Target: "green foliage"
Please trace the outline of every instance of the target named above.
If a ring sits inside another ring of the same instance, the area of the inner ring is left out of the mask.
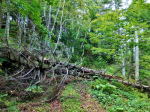
[[[84,59],[83,64],[82,65],[86,67],[92,67],[98,69],[106,68],[107,64],[107,61],[106,61],[100,56],[97,57],[96,55],[92,57],[91,55],[91,58],[88,57]],[[98,57],[95,59],[93,58]]]
[[[105,81],[99,80],[97,78],[97,80],[93,82],[91,86],[93,89],[101,91],[107,94],[109,94],[114,93],[112,92],[116,90],[116,87],[112,85],[111,86],[108,82],[106,83]]]
[[[14,0],[16,1],[13,1],[16,6],[18,7],[19,11],[22,15],[22,16],[26,17],[25,16],[29,15],[32,19],[35,24],[41,24],[41,19],[40,15],[42,15],[40,13],[41,7],[38,1],[36,0],[20,0],[22,1],[18,0]]]
[[[49,5],[53,5],[58,3],[58,1],[56,0],[45,0]]]
[[[63,108],[65,112],[76,112],[77,111],[81,112],[84,110],[79,106],[81,106],[81,102],[80,95],[75,89],[73,84],[69,84],[65,89],[62,94],[63,97],[61,99]]]
[[[145,69],[149,69],[150,71],[150,64],[149,66],[150,60],[150,55],[145,55],[140,58],[142,58],[140,62],[141,63],[141,67],[142,65]]]
[[[0,29],[0,37],[4,37],[5,35],[5,29]],[[0,44],[2,40],[0,38]]]
[[[3,100],[7,98],[8,94],[2,94],[1,92],[0,97],[0,99]]]
[[[44,92],[40,86],[32,85],[32,86],[26,89],[25,90],[25,91],[29,91],[35,93],[40,93]]]
[[[72,56],[70,60],[71,63],[74,63],[79,61],[80,59],[78,55],[72,54]]]
[[[94,97],[98,98],[99,102],[102,103],[103,106],[107,108],[105,109],[109,112],[122,112],[126,111],[131,112],[136,111],[138,110],[139,112],[144,111],[149,111],[150,107],[150,101],[148,99],[147,95],[145,93],[141,93],[131,87],[127,87],[124,85],[118,82],[112,81],[112,85],[102,79],[97,79],[96,81],[92,81],[90,84],[91,88],[90,92],[93,96]]]
[[[5,93],[0,93],[0,108],[6,108],[7,106],[7,110],[11,112],[13,111],[18,112],[19,112],[19,109],[17,107],[17,103],[19,103],[15,100],[9,100],[11,101],[7,100],[11,97],[7,94]],[[13,98],[12,97],[12,99],[13,99]]]
[[[89,58],[85,58],[83,62],[83,66],[88,67],[86,66],[90,66],[91,62]]]
[[[0,94],[0,108],[4,108],[7,107],[6,104],[7,99],[8,95],[9,94],[1,93]]]
[[[0,58],[0,64],[4,63],[2,62],[9,60],[6,58]]]
[[[99,69],[106,68],[107,64],[107,60],[106,62],[101,56],[98,56],[98,57],[94,62],[95,67]]]
[[[130,57],[134,55],[130,52],[132,52],[134,46],[138,45],[140,49],[140,78],[141,82],[145,84],[149,84],[148,79],[150,76],[150,46],[149,42],[150,28],[150,4],[148,4],[143,0],[133,0],[133,3],[126,9],[121,10],[121,6],[122,0],[116,0],[113,1],[109,0],[66,0],[64,6],[64,11],[62,7],[63,5],[63,0],[59,4],[59,0],[11,0],[10,4],[5,0],[3,0],[2,7],[2,21],[0,21],[3,25],[3,29],[0,29],[0,47],[2,44],[6,45],[6,27],[5,25],[8,9],[9,8],[11,20],[10,23],[10,34],[8,42],[12,48],[15,48],[16,50],[20,50],[20,45],[30,44],[32,50],[37,50],[41,54],[48,54],[47,58],[52,55],[49,51],[55,46],[60,33],[60,42],[63,42],[65,46],[69,48],[73,48],[72,52],[72,56],[69,62],[75,63],[80,62],[81,56],[83,60],[82,66],[84,66],[99,69],[106,68],[107,64],[114,63],[116,58],[120,66],[122,59],[121,52],[125,53],[124,57],[126,62],[129,63],[131,62]],[[131,111],[135,111],[141,106],[145,107],[145,103],[143,98],[145,98],[144,95],[137,92],[137,96],[133,91],[135,90],[133,88],[129,88],[119,83],[112,81],[113,86],[106,81],[99,79],[92,83],[92,91],[95,96],[101,101],[108,106],[114,105],[107,109],[110,111],[126,111],[128,107]],[[33,85],[25,90],[35,93],[42,93],[43,91],[41,86],[37,86]],[[107,74],[113,74],[118,69],[118,65],[112,65],[107,67]],[[56,22],[54,28],[52,32],[47,30],[48,19],[49,13],[51,18],[50,24],[50,31],[51,29],[56,17]],[[136,29],[138,31],[139,39],[139,44],[135,44],[133,41],[135,37],[134,33]],[[8,60],[4,58],[0,58],[0,67],[4,61]],[[75,95],[76,91],[69,86],[67,92],[71,90]],[[69,103],[66,98],[62,98],[62,101],[67,102],[64,107]],[[1,99],[4,99],[8,96],[0,96]],[[58,45],[58,49],[62,51],[61,46]],[[77,103],[74,109],[81,105]],[[62,32],[60,32],[60,27],[62,24]],[[63,12],[62,23],[61,22],[62,11]],[[120,71],[115,75],[120,75],[121,73]],[[49,8],[51,5],[51,12],[49,12]],[[113,6],[115,6],[115,10],[112,10]],[[67,54],[63,53],[64,58]],[[119,102],[124,102],[120,105]],[[16,108],[13,106],[12,110]],[[48,44],[52,44],[49,47]],[[139,107],[137,101],[139,101]],[[73,105],[72,103],[69,108]],[[76,100],[79,102],[81,100]],[[67,111],[72,111],[71,109]],[[129,92],[132,91],[133,93]],[[68,100],[72,101],[71,99]]]
[[[7,107],[8,111],[12,111],[19,112],[19,110],[16,105],[17,105],[18,102],[14,101],[10,101],[12,102],[8,103],[8,109]]]
[[[107,69],[106,73],[112,75],[113,75],[113,73],[115,76],[124,77],[122,76],[122,72],[121,68],[122,66],[121,67],[118,63],[116,64],[112,64],[108,66],[107,65]],[[118,71],[118,72],[117,73],[115,72],[117,71]],[[120,71],[119,71],[118,70],[120,69]],[[114,73],[116,73],[117,74],[114,74]]]

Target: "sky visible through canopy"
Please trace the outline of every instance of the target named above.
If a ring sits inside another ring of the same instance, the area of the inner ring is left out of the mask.
[[[128,8],[128,7],[132,2],[134,0],[123,0],[123,7],[121,8]],[[150,3],[150,0],[146,0],[147,2],[145,3]]]

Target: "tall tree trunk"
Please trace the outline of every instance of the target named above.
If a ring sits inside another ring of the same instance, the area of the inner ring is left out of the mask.
[[[59,8],[58,8],[55,18],[51,31],[52,32],[53,32],[56,22],[57,17],[60,9],[61,4],[61,0],[60,1]]]
[[[26,46],[26,39],[27,41],[26,37],[27,39],[26,35],[27,33],[26,29],[26,25],[28,22],[28,17],[25,17],[25,19],[23,23],[23,27],[24,37],[24,41],[23,41]]]
[[[9,10],[10,6],[10,0],[8,0],[7,13],[6,28],[6,36],[7,46],[9,46],[9,35],[10,23],[10,14]]]
[[[51,6],[49,6],[49,11],[48,18],[47,29],[50,30],[51,17]]]
[[[44,10],[44,18],[46,18],[46,2],[44,2],[44,8],[43,6]]]
[[[19,38],[19,45],[23,44],[22,43],[22,23],[23,21],[21,17],[19,15],[19,24],[18,22],[19,28],[18,36]]]
[[[123,65],[122,71],[122,75],[125,76],[125,63],[124,56],[123,52],[121,52],[122,58],[122,67]]]
[[[122,71],[122,75],[125,76],[125,60],[123,51],[124,49],[123,48],[126,46],[122,46],[122,53],[121,51],[122,61],[122,67],[123,65]],[[116,13],[119,8],[119,0],[114,0],[115,4],[115,7]],[[119,21],[117,25],[118,27],[118,34],[121,35],[121,29],[120,31]]]
[[[49,11],[48,20],[47,27],[48,31],[50,31],[51,19],[51,6],[49,6]],[[48,32],[48,36],[51,41],[51,36],[50,32]],[[48,42],[48,45],[51,46],[51,42]],[[47,40],[46,39],[46,41],[47,41]]]
[[[54,54],[56,50],[59,43],[59,41],[61,37],[62,30],[62,26],[63,14],[65,4],[65,0],[64,1],[63,6],[61,19],[60,24],[60,29],[59,34],[56,45],[53,52]]]
[[[132,43],[131,50],[131,63],[133,67],[134,64],[134,47]],[[133,39],[132,42],[133,44]]]
[[[135,79],[137,82],[139,75],[139,48],[137,44],[135,47]],[[135,43],[138,44],[138,34],[136,30],[135,33]]]
[[[2,27],[2,0],[0,0],[0,30]]]

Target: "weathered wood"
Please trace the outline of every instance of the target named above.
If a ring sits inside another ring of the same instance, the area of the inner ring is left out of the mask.
[[[124,84],[127,85],[137,88],[147,90],[145,91],[150,91],[150,87],[149,86],[133,83],[129,83],[126,81],[124,81],[122,77],[120,77],[112,75],[107,74],[102,71],[98,71],[84,67],[79,66],[72,64],[63,62],[59,62],[51,63],[47,62],[49,63],[44,63],[49,66],[44,66],[43,70],[49,70],[53,68],[54,68],[54,72],[57,74],[66,74],[70,75],[75,76],[86,78],[92,78],[96,75],[100,77],[100,76],[104,77],[104,78],[109,80],[110,79],[115,79],[115,80]],[[25,65],[29,64],[28,61],[30,61],[32,66],[29,66],[30,69],[35,68],[33,69],[39,70],[37,69],[42,69],[37,65],[35,64],[36,60],[38,62],[41,60],[38,57],[33,54],[28,52],[28,53],[23,52],[19,51],[18,51],[15,49],[14,49],[7,47],[2,47],[4,48],[0,48],[0,54],[2,54],[1,57],[7,57],[8,54],[11,55],[11,58],[16,61],[21,61],[19,62],[23,65]],[[23,55],[24,59],[25,60],[27,61],[18,60],[19,56],[19,55]],[[28,60],[28,59],[29,55],[31,59],[32,57],[32,60]],[[46,58],[45,57],[46,61],[48,61],[50,60],[46,60],[48,59]]]
[[[96,75],[97,74],[99,76],[103,76],[104,78],[109,80],[110,79],[114,79],[119,82],[120,82],[125,85],[135,87],[133,88],[144,89],[146,91],[150,91],[150,87],[145,85],[134,83],[129,82],[128,84],[128,81],[124,81],[122,77],[112,75],[106,74],[101,71],[98,71],[86,68],[78,66],[77,66],[70,64],[69,63],[70,68],[78,69],[78,71],[79,71],[83,74],[78,76],[84,78],[88,78],[89,80],[90,77],[86,75],[90,75],[91,77]]]

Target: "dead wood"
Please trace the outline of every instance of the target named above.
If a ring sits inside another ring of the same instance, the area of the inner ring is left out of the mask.
[[[108,80],[113,79],[126,85],[128,85],[136,88],[143,89],[146,91],[150,91],[150,87],[145,85],[137,84],[133,83],[129,83],[126,81],[124,81],[122,77],[117,77],[113,75],[106,74],[106,73],[102,71],[98,71],[91,69],[83,67],[68,63],[68,61],[66,62],[62,62],[56,61],[50,62],[50,59],[43,57],[42,58],[38,55],[34,55],[37,53],[32,53],[26,50],[20,51],[16,49],[8,47],[2,47],[4,48],[0,48],[0,57],[3,57],[8,58],[11,63],[12,68],[16,68],[13,66],[15,65],[19,66],[15,69],[18,69],[17,72],[14,72],[7,70],[6,66],[5,69],[8,71],[6,72],[10,72],[8,77],[5,78],[6,82],[12,82],[14,83],[14,87],[9,89],[15,91],[14,94],[16,93],[17,96],[21,96],[21,94],[25,94],[23,92],[19,94],[16,90],[16,87],[21,88],[22,88],[22,91],[27,88],[31,87],[33,85],[45,84],[50,85],[53,81],[55,82],[55,86],[53,89],[53,93],[51,94],[50,95],[48,100],[43,102],[49,102],[57,96],[68,76],[69,75],[85,78],[89,79],[93,78],[93,76],[103,77]],[[0,87],[0,89],[3,89],[5,87]],[[57,80],[58,76],[60,80]],[[48,80],[48,81],[45,80],[49,79]],[[41,65],[42,63],[42,67]]]

